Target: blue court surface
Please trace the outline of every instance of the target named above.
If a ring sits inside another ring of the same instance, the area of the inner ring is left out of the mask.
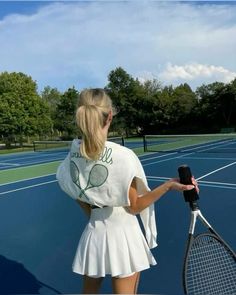
[[[20,153],[5,155],[0,155],[0,170],[4,170],[7,169],[20,167],[32,165],[37,165],[45,163],[49,163],[53,161],[62,160],[65,156],[66,153],[64,151],[60,152],[55,152],[57,153],[49,152],[42,152],[38,153],[32,152],[23,152],[19,154]]]
[[[46,176],[33,177],[0,185],[0,282],[0,294],[14,293],[23,294],[55,294],[60,293],[64,294],[81,293],[82,277],[72,272],[72,263],[80,236],[87,222],[87,218],[78,205],[61,191],[55,178],[55,174],[45,175]],[[234,250],[236,249],[235,211],[236,207],[236,154],[214,153],[172,153],[151,153],[139,156],[144,168],[151,188],[159,185],[167,179],[177,176],[177,167],[183,164],[189,165],[196,179],[198,179],[200,190],[200,198],[199,203],[202,213]],[[171,294],[176,295],[183,294],[181,274],[185,247],[190,219],[190,211],[181,193],[169,192],[155,204],[158,233],[158,247],[152,250],[159,265],[150,268],[141,274],[139,293],[152,294]],[[31,152],[17,155],[0,156],[0,173],[23,166],[32,165],[59,160],[65,158],[65,153],[58,154],[36,153]],[[110,277],[104,279],[101,293],[111,293]]]

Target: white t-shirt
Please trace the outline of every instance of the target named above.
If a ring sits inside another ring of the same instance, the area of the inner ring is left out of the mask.
[[[150,191],[143,168],[136,154],[131,150],[112,142],[106,141],[103,153],[98,161],[89,161],[82,157],[79,150],[80,141],[76,138],[72,143],[70,151],[68,155],[58,168],[57,173],[57,178],[61,189],[74,199],[78,199],[84,202],[100,207],[106,206],[111,207],[129,206],[129,190],[132,180],[135,179],[138,194],[141,198],[145,192]],[[150,248],[156,247],[156,234],[157,236],[154,206],[153,204],[141,212],[140,215],[145,231],[146,238]]]

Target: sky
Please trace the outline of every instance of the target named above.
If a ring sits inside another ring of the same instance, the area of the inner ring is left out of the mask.
[[[45,86],[56,87],[62,92],[73,86],[79,90],[89,87],[106,87],[109,72],[120,66],[128,73],[142,82],[146,80],[157,79],[164,85],[172,85],[176,86],[182,83],[188,83],[194,90],[199,86],[217,81],[228,83],[236,77],[236,1],[150,1],[146,0],[126,1],[99,0],[95,1],[0,1],[0,72],[22,72],[32,77],[37,83],[40,92]]]

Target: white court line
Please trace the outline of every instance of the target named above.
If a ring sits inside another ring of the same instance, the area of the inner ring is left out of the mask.
[[[33,163],[32,165],[22,166],[24,167],[20,166],[22,167],[17,167],[14,169],[8,168],[10,169],[0,170],[0,174],[3,173],[5,173],[7,171],[14,171],[15,169],[19,170],[17,169],[26,169],[30,167],[36,166],[37,165],[34,165],[38,163]],[[53,161],[40,163],[38,162],[39,164],[37,166],[41,166],[46,165],[50,163],[54,163],[62,161],[58,159],[57,159]]]
[[[182,156],[173,157],[166,159],[162,160],[149,163],[145,164],[142,165],[144,166],[151,165],[162,162],[169,161],[175,159],[183,158],[184,157],[192,154],[194,153],[187,153],[189,154],[180,155]],[[177,154],[179,154],[178,152]]]
[[[174,153],[163,154],[165,155],[156,156],[144,159],[141,159],[141,163],[142,162],[154,159],[165,157],[175,154],[177,154],[177,152],[172,152]]]
[[[228,167],[232,166],[236,164],[236,162],[232,162],[234,163],[231,163],[222,167],[212,171],[213,172],[210,172],[196,179],[197,181],[201,179],[205,178],[205,177],[215,173]]]
[[[54,180],[50,181],[38,184],[33,185],[20,188],[12,190],[7,191],[5,192],[1,192],[0,195],[3,195],[16,192],[18,191],[25,190],[29,188],[32,188],[40,186],[51,183],[57,182],[57,180]]]
[[[38,176],[30,178],[23,179],[10,182],[6,183],[0,184],[0,187],[3,186],[12,184],[21,182],[25,181],[32,180],[36,179],[50,176],[55,175],[55,173],[51,173],[53,174],[45,174],[47,175]]]
[[[223,188],[227,189],[231,189],[235,190],[236,188],[236,184],[234,183],[229,183],[217,182],[203,181],[199,180],[201,181],[198,181],[199,185],[210,187]],[[171,178],[163,177],[147,176],[147,179],[151,181],[155,181],[160,182],[167,180],[168,180]]]
[[[167,177],[163,177],[151,176],[147,176],[148,179],[161,180],[169,180],[171,179]]]
[[[235,156],[234,158],[218,157],[200,157],[196,156],[198,157],[185,157],[185,159],[201,160],[215,160],[213,161],[218,160],[225,160],[223,161],[228,160],[234,161],[236,160]]]
[[[15,164],[4,162],[0,162],[0,165],[3,166],[20,166],[20,164]]]
[[[28,156],[28,157],[26,156],[20,157],[20,154],[19,157],[12,159],[13,160],[21,160],[19,161],[24,160],[32,159],[36,160],[37,158],[48,157],[55,157],[60,156],[65,154],[65,152],[61,152],[50,154],[44,154],[43,152],[39,154],[35,154],[32,156]],[[10,161],[8,160],[10,159],[6,160],[6,161]],[[4,161],[1,162],[4,163]]]
[[[224,185],[229,186],[235,186],[236,188],[236,184],[234,183],[228,183],[220,182],[206,181],[203,180],[202,182],[200,179],[199,183],[208,184]]]
[[[36,165],[40,165],[47,164],[53,162],[62,161],[64,158],[65,157],[61,158],[56,157],[56,158],[49,159],[45,159],[41,161],[32,162],[26,163],[27,162],[20,164],[20,166],[25,167],[30,167]]]
[[[202,180],[198,181],[198,183],[207,184],[222,185],[231,186],[235,186],[236,188],[236,183],[229,183],[221,182],[207,181]],[[149,176],[146,177],[151,180],[153,179],[154,180],[168,180],[172,178],[165,177]]]
[[[227,140],[224,141],[220,142],[215,142],[207,144],[204,146],[200,146],[193,148],[189,148],[183,149],[183,153],[185,150],[186,152],[189,151],[199,149],[198,153],[199,152],[202,152],[210,150],[220,148],[220,150],[222,145],[227,146],[235,143],[233,142],[229,142],[229,144]],[[213,146],[214,147],[212,147],[209,146]],[[210,148],[209,148],[207,147],[211,147]]]

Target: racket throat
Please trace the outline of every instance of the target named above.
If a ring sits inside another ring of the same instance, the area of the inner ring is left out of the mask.
[[[198,217],[204,225],[213,233],[215,233],[215,232],[212,228],[212,227],[209,223],[204,217],[199,209],[197,209],[192,211],[191,212],[191,220],[189,230],[189,234],[193,235],[194,233],[197,220]]]
[[[89,199],[85,192],[85,189],[81,189],[81,191],[79,195],[80,199],[81,198],[84,196],[88,201]]]
[[[189,235],[190,235],[192,236],[194,232],[196,224],[197,218],[199,214],[200,211],[199,210],[195,210],[191,212],[191,220],[189,230]]]

